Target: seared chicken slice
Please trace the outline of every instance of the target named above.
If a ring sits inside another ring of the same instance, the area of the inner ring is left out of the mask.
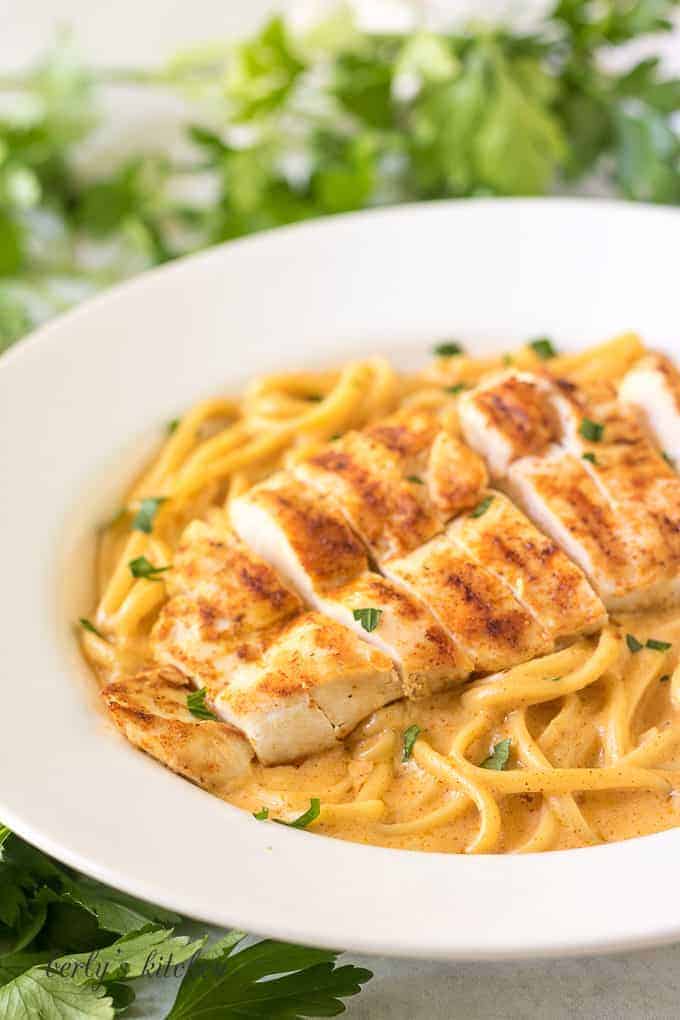
[[[405,478],[400,467],[399,458],[381,443],[360,432],[349,432],[341,439],[296,465],[293,471],[299,480],[330,499],[340,509],[351,526],[363,540],[378,563],[407,552],[421,544],[437,532],[442,525],[427,495],[426,487]]]
[[[187,708],[187,696],[194,690],[188,679],[175,669],[165,667],[146,671],[131,678],[110,683],[104,687],[101,693],[114,722],[129,741],[167,766],[212,793],[223,795],[247,776],[253,754],[250,745],[243,735],[224,722],[197,719]]]
[[[675,599],[678,583],[668,577],[668,552],[664,542],[659,542],[652,518],[647,522],[650,526],[641,531],[639,521],[613,507],[586,469],[583,460],[557,447],[544,456],[523,458],[511,465],[506,485],[510,494],[540,529],[553,538],[586,574],[608,609],[631,610]]]
[[[459,418],[464,438],[471,448],[484,457],[493,479],[504,478],[512,461],[530,454],[542,454],[559,436],[559,423],[551,399],[551,384],[535,374],[517,371],[508,371],[494,376],[470,391],[462,394],[459,400]]]
[[[485,498],[490,501],[481,515],[462,514],[448,528],[447,535],[468,557],[503,581],[518,600],[556,642],[593,632],[605,624],[607,616],[604,606],[579,568],[567,557],[558,544],[541,533],[533,524],[509,499],[499,492],[489,492]]]
[[[281,472],[232,501],[230,510],[233,526],[242,540],[274,567],[281,576],[298,590],[309,603],[316,605],[318,595],[332,587],[343,585],[367,569],[368,564],[364,545],[354,534],[341,514],[317,493],[309,489],[288,472]]]
[[[200,600],[209,608],[208,613],[214,626],[240,634],[247,634],[282,621],[303,609],[300,597],[285,585],[272,567],[253,553],[229,531],[219,529],[197,520],[188,525],[183,534],[174,557],[172,570],[167,574],[170,593],[182,592]]]
[[[640,359],[624,377],[619,388],[620,399],[636,407],[642,414],[661,447],[676,462],[680,464],[680,373],[670,360],[662,355],[652,354]]]
[[[453,639],[471,659],[476,671],[496,671],[552,650],[553,641],[547,632],[520,604],[509,589],[496,575],[473,562],[447,536],[439,536],[406,557],[385,564],[385,573],[421,598],[432,610]]]
[[[229,681],[214,698],[215,709],[222,718],[243,730],[253,745],[260,761],[266,764],[288,762],[329,747],[345,736],[367,715],[401,696],[401,683],[389,658],[328,617],[312,611],[283,627],[259,659],[236,667],[230,672]]]
[[[446,414],[432,409],[406,408],[365,429],[364,434],[388,449],[398,459],[404,478],[424,484],[428,496],[443,523],[462,510],[475,505],[488,480],[484,461],[445,427]]]
[[[472,670],[471,660],[453,641],[441,625],[421,601],[388,579],[367,571],[349,584],[329,592],[320,602],[320,608],[329,616],[355,631],[359,637],[377,647],[395,662],[401,676],[404,694],[411,698],[423,697],[452,686],[466,677]]]

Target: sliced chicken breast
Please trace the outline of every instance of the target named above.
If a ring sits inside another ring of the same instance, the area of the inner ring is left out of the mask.
[[[329,445],[295,466],[293,472],[300,481],[330,499],[342,512],[350,525],[363,540],[378,563],[403,554],[423,543],[441,528],[439,517],[431,503],[424,485],[404,477],[398,457],[382,444],[359,432],[349,432],[341,440]]]
[[[289,472],[281,472],[231,502],[231,520],[238,535],[253,550],[266,561],[312,605],[317,604],[318,596],[331,588],[341,586],[368,569],[365,547],[352,531],[339,511],[335,510],[321,495],[305,486]]]
[[[385,573],[421,598],[433,611],[452,638],[469,655],[476,671],[496,671],[552,650],[553,641],[547,632],[520,604],[506,585],[493,573],[473,562],[447,536],[439,536],[406,557],[386,564]]]
[[[213,793],[223,796],[247,777],[253,755],[252,748],[243,735],[224,722],[198,719],[188,710],[187,697],[193,690],[190,681],[177,670],[166,667],[146,671],[131,678],[110,683],[103,688],[101,693],[114,722],[129,741],[173,770]]]
[[[393,660],[401,676],[403,692],[409,698],[424,697],[453,686],[472,672],[472,662],[420,600],[388,579],[367,571],[349,584],[329,592],[319,603],[325,613],[355,632],[358,637],[372,644]]]
[[[542,534],[526,516],[502,493],[489,491],[482,506],[487,506],[480,515],[462,514],[448,528],[447,535],[466,556],[498,577],[556,643],[595,631],[605,624],[607,616],[603,603],[593,590],[582,572],[567,556],[556,542]]]
[[[487,471],[483,461],[446,426],[446,413],[429,409],[406,408],[364,430],[364,434],[388,449],[399,461],[403,476],[424,485],[428,496],[443,523],[462,510],[475,505],[488,481]]]
[[[402,695],[400,680],[389,658],[328,617],[313,612],[305,614],[283,628],[258,660],[233,668],[228,681],[214,699],[215,710],[222,718],[243,730],[251,742],[260,760],[265,764],[289,762],[332,746],[350,732],[365,716]]]
[[[234,633],[246,634],[284,620],[302,610],[302,603],[298,595],[284,583],[274,569],[242,543],[227,529],[222,530],[198,520],[188,525],[183,534],[174,557],[172,570],[168,574],[168,588],[171,593],[185,593],[197,599],[204,606],[209,622],[217,628],[225,628]]]
[[[496,375],[459,397],[459,417],[463,435],[468,445],[485,459],[492,477],[496,480],[505,476],[511,463],[524,456],[544,453],[551,443],[559,439],[559,422],[552,403],[550,382],[537,375],[513,370]]]
[[[544,457],[526,457],[514,463],[509,470],[506,486],[509,493],[541,530],[553,538],[586,574],[608,609],[620,610],[641,608],[674,599],[677,582],[668,578],[668,555],[666,546],[655,538],[653,523],[641,533],[640,522],[613,507],[586,469],[583,460],[559,448],[554,448]]]
[[[662,355],[652,354],[640,359],[624,377],[619,388],[620,399],[636,407],[642,414],[660,446],[676,462],[680,465],[680,373],[670,360]]]

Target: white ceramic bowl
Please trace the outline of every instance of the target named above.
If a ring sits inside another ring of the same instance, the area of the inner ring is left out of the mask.
[[[597,848],[540,855],[469,857],[368,848],[260,822],[187,783],[128,745],[103,718],[73,635],[72,622],[89,609],[94,529],[116,509],[121,490],[162,435],[163,425],[204,394],[236,390],[255,373],[328,364],[359,354],[386,353],[399,362],[422,363],[437,339],[460,336],[474,352],[503,349],[533,335],[549,333],[566,350],[590,344],[627,328],[639,329],[652,345],[679,353],[678,295],[679,212],[613,203],[520,200],[432,204],[337,218],[240,241],[136,279],[56,320],[0,360],[0,818],[21,835],[62,860],[112,885],[206,921],[290,940],[375,953],[444,958],[483,958],[591,952],[654,944],[680,937],[680,830]]]

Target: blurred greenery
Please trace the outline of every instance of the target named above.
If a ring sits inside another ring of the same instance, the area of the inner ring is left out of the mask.
[[[0,351],[41,320],[117,279],[216,242],[312,217],[395,202],[481,195],[539,195],[575,187],[595,175],[624,198],[680,204],[680,80],[666,77],[657,59],[647,57],[628,69],[612,71],[610,57],[638,36],[669,31],[678,0],[560,0],[531,35],[480,23],[450,35],[419,30],[405,35],[376,35],[358,31],[345,7],[314,28],[294,35],[279,16],[271,19],[255,36],[240,43],[194,49],[153,70],[94,71],[79,59],[70,39],[62,39],[42,62],[22,75],[0,80]],[[147,138],[136,153],[119,159],[111,151],[105,175],[86,171],[82,154],[101,126],[103,91],[131,84],[142,90],[174,90],[193,112],[185,127],[187,157],[150,149]]]

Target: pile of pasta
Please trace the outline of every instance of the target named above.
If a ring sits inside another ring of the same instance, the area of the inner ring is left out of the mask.
[[[318,798],[322,805],[314,829],[353,840],[421,850],[484,852],[528,851],[581,846],[668,828],[678,823],[673,793],[680,736],[680,674],[675,649],[680,628],[680,611],[613,618],[601,634],[494,676],[470,681],[459,689],[418,702],[398,702],[375,713],[339,747],[294,766],[253,766],[251,777],[228,798],[243,808],[288,817]],[[204,400],[168,426],[160,451],[126,496],[124,508],[102,531],[98,547],[96,629],[82,632],[83,647],[101,682],[117,679],[149,664],[148,633],[166,594],[164,584],[131,575],[129,562],[144,555],[153,563],[170,564],[182,530],[194,518],[226,520],[230,500],[264,478],[348,429],[362,427],[403,406],[452,407],[455,420],[455,393],[508,364],[527,369],[546,368],[530,345],[494,358],[438,357],[419,374],[399,374],[382,357],[356,361],[333,371],[267,375],[252,382],[241,397]],[[577,354],[554,357],[547,365],[552,373],[579,383],[620,378],[645,351],[638,336],[627,334]],[[132,518],[145,498],[161,499],[151,533],[131,529]],[[504,768],[480,767],[490,750],[505,740],[508,760]],[[403,761],[403,732],[411,725],[420,730],[407,762]],[[643,645],[650,636],[670,647],[631,651],[630,633]]]

